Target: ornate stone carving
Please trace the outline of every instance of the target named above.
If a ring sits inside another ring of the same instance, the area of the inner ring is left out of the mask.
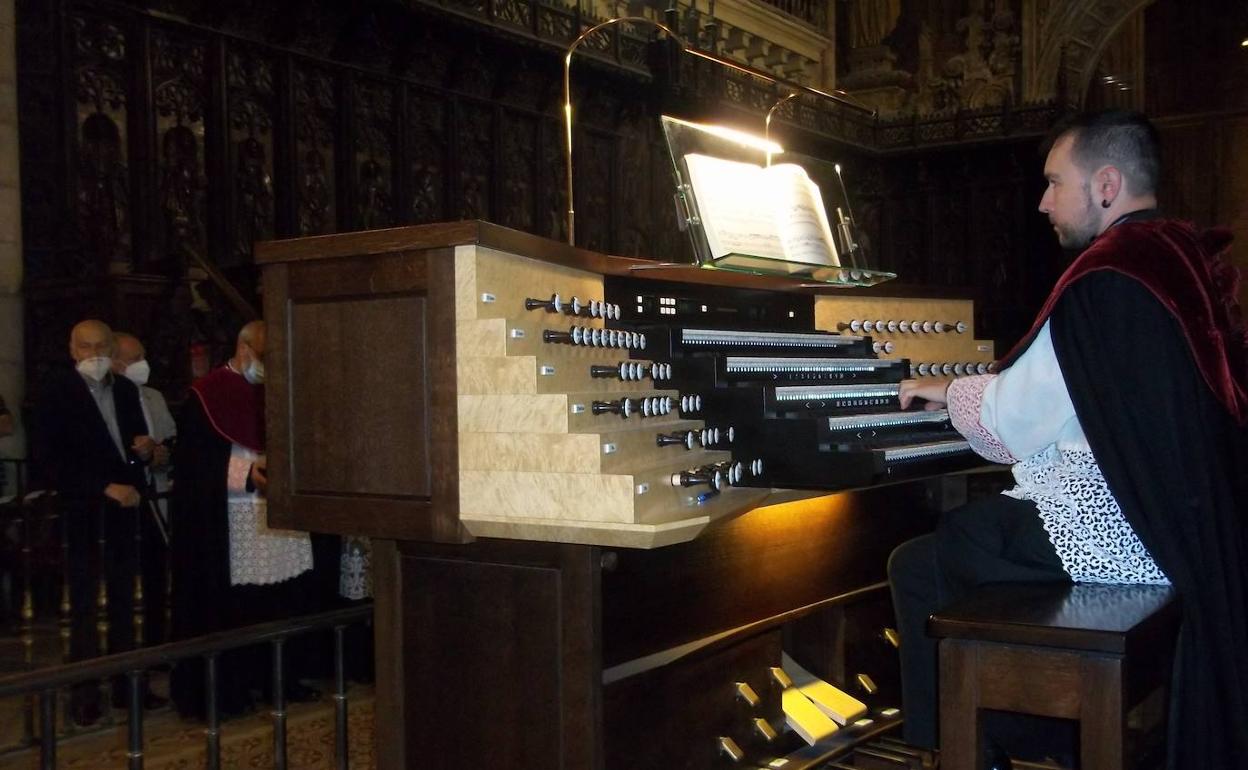
[[[233,224],[232,251],[226,264],[244,264],[250,261],[253,242],[273,237],[274,227],[274,208],[272,154],[273,66],[266,58],[247,51],[231,50],[227,57],[227,87],[229,124],[233,162]]]
[[[435,222],[444,219],[445,160],[446,156],[445,123],[445,106],[443,101],[410,87],[406,104],[408,108],[409,195],[408,214],[413,223]]]
[[[926,77],[919,82],[918,108],[920,112],[936,112],[953,109],[976,110],[987,108],[998,109],[1015,101],[1019,41],[1014,14],[1007,8],[998,8],[990,19],[981,11],[976,11],[958,21],[956,30],[964,37],[962,52],[949,57],[938,69],[932,60],[930,33],[927,29],[920,33],[920,70]]]
[[[121,133],[111,117],[100,111],[88,116],[81,126],[81,137],[78,148],[77,215],[84,246],[95,255],[95,270],[106,272],[110,262],[128,259],[130,246],[128,172]]]
[[[152,256],[155,262],[171,274],[179,274],[186,266],[186,249],[202,256],[207,252],[204,226],[206,185],[201,151],[206,83],[204,68],[206,53],[202,41],[173,36],[163,31],[153,33],[152,76],[155,83],[152,98],[157,115],[157,132],[159,147],[158,230],[157,247]]]
[[[337,108],[332,77],[318,68],[298,68],[294,75],[294,96],[296,151],[296,216],[297,230],[300,235],[324,234],[336,230],[336,189],[334,172],[336,153],[334,126],[337,116]]]
[[[504,117],[501,129],[501,174],[499,219],[504,225],[531,232],[534,226],[534,190],[537,123],[535,119],[516,115]]]
[[[585,131],[579,140],[581,149],[576,152],[577,177],[582,181],[575,189],[578,197],[577,234],[577,245],[592,250],[611,251],[611,226],[613,218],[610,193],[613,180],[615,153],[610,140],[595,132]]]
[[[127,120],[126,69],[126,38],[120,27],[97,18],[74,16],[72,20],[77,123],[76,218],[82,246],[94,272],[107,272],[113,262],[128,263],[130,258],[129,202],[130,198],[125,125]]]
[[[1149,4],[1153,0],[1023,0],[1025,51],[1023,93],[1025,100],[1032,101],[1060,98],[1069,104],[1081,104],[1102,51],[1126,19]]]
[[[468,102],[461,102],[456,116],[456,154],[458,159],[457,192],[457,219],[490,219],[490,187],[493,141],[493,112],[485,106]]]
[[[393,221],[394,94],[391,86],[359,79],[355,85],[355,98],[353,114],[355,118],[354,163],[356,178],[356,208],[355,225],[359,230],[390,226]]]

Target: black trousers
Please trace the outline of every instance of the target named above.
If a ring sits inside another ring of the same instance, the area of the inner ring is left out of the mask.
[[[70,501],[62,509],[67,549],[67,572],[71,613],[70,661],[74,661],[133,649],[135,644],[134,589],[139,565],[135,531],[139,518],[135,509],[123,509],[110,503]],[[97,624],[100,599],[108,603],[103,617],[107,622],[107,634],[101,634]],[[101,582],[104,590],[100,596]]]
[[[927,617],[980,585],[998,582],[1069,582],[1069,578],[1046,533],[1033,503],[999,495],[957,508],[942,515],[935,532],[904,543],[891,554],[887,568],[900,636],[905,739],[914,745],[935,748],[938,743],[937,642],[926,635]]]

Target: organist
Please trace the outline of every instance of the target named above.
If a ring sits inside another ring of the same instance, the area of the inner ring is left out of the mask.
[[[1140,114],[1114,111],[1078,118],[1058,130],[1044,167],[1047,186],[1038,209],[1048,216],[1064,248],[1084,250],[1060,279],[1028,335],[1004,361],[998,373],[933,384],[902,383],[903,407],[916,399],[948,407],[956,426],[986,459],[1012,464],[1017,486],[1004,495],[947,513],[935,533],[899,546],[890,560],[889,572],[900,627],[907,740],[927,747],[936,744],[936,646],[923,632],[928,615],[977,584],[1005,581],[1078,581],[1116,583],[1173,583],[1184,612],[1171,721],[1170,767],[1235,767],[1248,752],[1248,735],[1241,727],[1248,718],[1248,670],[1242,651],[1248,648],[1248,555],[1245,551],[1245,423],[1248,419],[1248,373],[1233,270],[1221,260],[1230,237],[1222,231],[1202,232],[1158,214],[1155,194],[1160,168],[1157,133]],[[1021,757],[1026,747],[1008,747]]]

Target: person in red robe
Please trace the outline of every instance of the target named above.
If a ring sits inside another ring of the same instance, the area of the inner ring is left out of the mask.
[[[171,548],[173,556],[173,637],[182,639],[312,611],[312,549],[308,533],[268,528],[265,513],[265,476],[264,375],[265,328],[262,321],[252,321],[239,332],[234,358],[193,383],[180,423],[174,458],[176,476],[171,514]],[[263,688],[271,673],[267,648],[223,654],[218,671],[218,705],[225,714],[241,713],[251,706],[252,686]],[[180,713],[203,718],[206,707],[202,662],[184,660],[174,669],[170,689]],[[318,693],[297,683],[297,673],[288,674],[287,699],[312,699]]]

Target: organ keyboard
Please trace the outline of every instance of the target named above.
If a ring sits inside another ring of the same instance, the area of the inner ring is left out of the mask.
[[[722,329],[671,325],[641,327],[654,345],[649,353],[670,356],[671,386],[695,393],[706,404],[699,416],[710,424],[733,426],[743,438],[731,447],[734,462],[759,463],[768,470],[743,477],[735,483],[748,486],[819,490],[845,489],[971,469],[983,463],[953,430],[946,412],[899,411],[899,382],[912,373],[908,358],[880,358],[885,346],[869,337],[843,331],[884,333],[926,329],[933,333],[966,333],[966,322],[850,322],[837,324],[838,331]],[[987,362],[947,365],[936,373],[962,375],[987,371]],[[918,368],[925,376],[931,369],[924,363]]]

